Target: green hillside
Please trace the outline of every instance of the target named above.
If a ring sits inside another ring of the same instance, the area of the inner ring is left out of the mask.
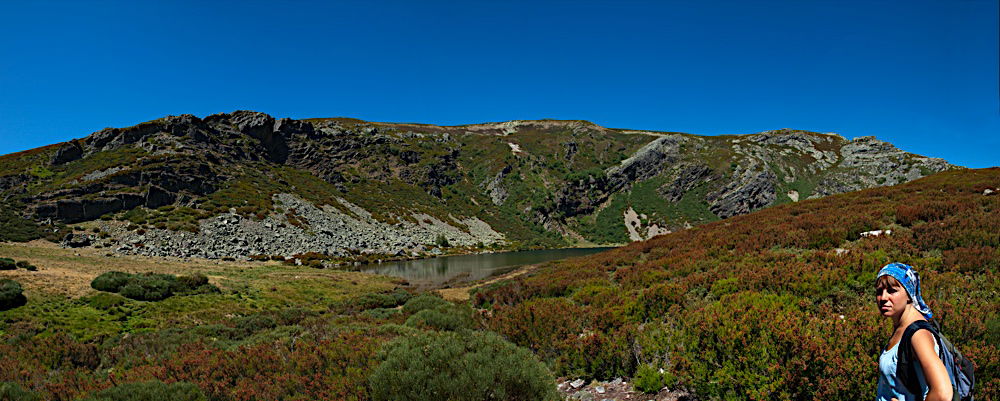
[[[860,191],[772,208],[628,246],[591,257],[549,265],[530,274],[477,291],[475,305],[489,311],[486,326],[518,344],[534,350],[560,375],[606,378],[664,369],[662,380],[669,386],[689,388],[701,399],[826,399],[849,400],[869,398],[875,393],[877,356],[892,326],[875,312],[871,288],[876,271],[893,260],[915,266],[922,275],[925,296],[948,337],[976,364],[977,398],[994,399],[1000,396],[1000,242],[1000,168],[939,173],[904,185]],[[890,235],[871,236],[861,234],[873,230],[892,230]]]

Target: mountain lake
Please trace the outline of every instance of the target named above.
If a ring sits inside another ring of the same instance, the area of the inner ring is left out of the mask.
[[[502,274],[513,270],[521,266],[593,254],[612,249],[614,247],[598,247],[594,248],[573,248],[506,252],[449,256],[403,261],[396,261],[364,266],[361,271],[404,278],[412,284],[423,287],[441,287],[448,285],[464,283]]]

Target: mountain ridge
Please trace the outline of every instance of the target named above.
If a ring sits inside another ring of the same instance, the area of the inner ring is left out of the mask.
[[[438,242],[480,249],[564,246],[573,243],[621,243],[757,210],[768,206],[876,186],[892,185],[956,167],[942,160],[907,153],[871,136],[847,140],[839,135],[784,129],[744,135],[707,136],[679,133],[605,128],[585,120],[523,120],[450,126],[410,123],[377,123],[342,117],[294,120],[247,110],[198,118],[192,115],[169,116],[124,128],[107,128],[79,139],[0,157],[0,193],[20,219],[57,225],[99,221],[101,237],[89,240],[120,252],[160,255],[193,244],[209,248],[196,256],[244,258],[255,255],[287,255],[314,252],[340,256],[355,253],[401,256],[440,251]],[[266,233],[278,227],[292,240],[279,246],[266,245]],[[220,235],[233,237],[239,245],[228,246],[217,240]],[[208,237],[192,244],[183,239],[192,235]],[[237,230],[216,230],[223,225],[237,225]]]

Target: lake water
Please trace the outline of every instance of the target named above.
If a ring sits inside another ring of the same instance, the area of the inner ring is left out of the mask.
[[[614,248],[601,247],[603,248],[576,248],[523,251],[483,254],[449,256],[406,261],[389,262],[363,267],[364,272],[382,274],[404,278],[413,285],[422,286],[439,287],[446,283],[455,284],[477,280],[506,272],[520,266],[593,254]]]

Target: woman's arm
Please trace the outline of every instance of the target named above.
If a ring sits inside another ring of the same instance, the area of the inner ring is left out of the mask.
[[[953,391],[951,382],[947,371],[942,361],[934,349],[935,339],[929,330],[919,330],[913,334],[911,341],[911,345],[922,368],[929,390],[927,395],[924,401],[951,401],[953,396]]]

